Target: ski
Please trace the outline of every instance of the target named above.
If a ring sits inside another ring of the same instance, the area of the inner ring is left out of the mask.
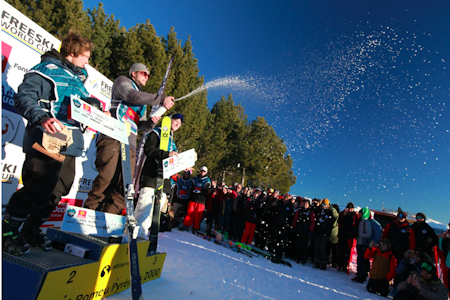
[[[215,243],[216,244],[222,246],[235,252],[237,252],[245,255],[251,258],[253,258],[253,255],[249,253],[242,251],[243,250],[238,247],[235,247],[225,242],[221,241],[218,240],[202,232],[198,231],[194,234],[202,238]]]
[[[263,256],[263,257],[267,259],[271,259],[274,257],[269,253],[259,249],[254,246],[251,246],[247,244],[237,243],[235,244],[241,245],[248,250]],[[281,260],[280,263],[281,264],[285,265],[292,268],[292,264],[289,262],[285,260]]]
[[[124,191],[124,195],[126,199],[126,227],[128,243],[128,249],[130,269],[130,275],[132,299],[135,300],[143,300],[143,298],[140,274],[138,257],[137,238],[139,230],[139,227],[135,218],[134,211],[134,187],[132,181],[130,153],[130,148],[129,144],[121,143],[121,160],[122,172]],[[128,137],[131,133],[130,123],[126,123]]]
[[[135,189],[139,191],[139,181],[144,163],[145,161],[144,146],[149,132],[145,132],[142,137],[136,150],[136,156],[135,173],[133,177],[133,182]],[[166,72],[159,89],[156,97],[164,93],[168,80],[171,69],[173,62],[173,55],[169,62]],[[157,105],[152,108],[152,112],[157,109],[160,105]]]
[[[239,247],[241,251],[245,252],[256,257],[259,257],[260,255],[259,253],[255,252],[251,252],[250,249],[248,249],[249,246],[248,245],[236,242],[228,241],[230,245],[234,246],[235,247]]]
[[[150,230],[150,238],[149,236],[150,244],[148,250],[148,254],[152,255],[156,253],[160,223],[160,210],[161,206],[160,204],[162,196],[164,183],[162,169],[159,171],[156,183],[156,188],[154,200],[154,207],[152,219],[152,224]],[[171,127],[171,118],[167,116],[162,119],[160,138],[160,145],[159,149],[164,151],[168,151],[169,142]]]

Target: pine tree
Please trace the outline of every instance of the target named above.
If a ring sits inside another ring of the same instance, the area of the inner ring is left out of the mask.
[[[95,46],[95,51],[92,51],[90,61],[90,65],[99,71],[104,75],[108,77],[111,75],[110,64],[111,66],[111,56],[114,45],[112,44],[113,38],[119,31],[119,21],[114,20],[114,15],[109,16],[105,14],[102,3],[99,3],[99,8],[89,9],[87,11],[91,25],[91,33],[90,37]]]
[[[80,0],[50,0],[46,1],[26,0],[7,0],[7,2],[16,8],[51,34],[61,40],[66,36],[70,29],[74,30],[84,36],[89,36],[90,28],[90,22],[87,13],[83,9],[83,2]]]

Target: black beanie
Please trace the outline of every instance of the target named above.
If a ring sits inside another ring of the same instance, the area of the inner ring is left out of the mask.
[[[416,218],[418,217],[422,217],[425,221],[426,219],[426,215],[424,213],[420,212],[416,214]]]

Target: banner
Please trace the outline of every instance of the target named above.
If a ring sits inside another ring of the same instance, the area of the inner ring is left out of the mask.
[[[61,230],[64,231],[102,237],[109,237],[113,235],[123,236],[125,228],[126,217],[118,215],[96,211],[94,210],[77,207],[75,206],[67,205],[66,211],[64,214],[64,218],[62,223]]]
[[[163,163],[163,178],[166,179],[170,178],[171,176],[180,172],[186,169],[194,166],[197,159],[197,154],[194,148],[191,149],[178,154],[178,156],[169,157],[163,160],[162,165]]]
[[[14,102],[13,98],[26,73],[30,69],[41,61],[41,55],[53,48],[59,50],[61,42],[12,6],[3,0],[1,0],[1,11],[2,71],[2,155],[1,159],[2,181],[2,209],[8,203],[12,194],[21,187],[21,172],[25,155],[22,151],[23,138],[27,121],[18,114],[14,107]],[[68,195],[64,196],[66,203],[60,203],[52,213],[51,221],[47,222],[45,226],[60,226],[62,219],[61,209],[65,208],[67,202],[82,206],[83,202],[87,196],[87,192],[91,189],[93,181],[98,174],[94,165],[96,154],[95,142],[97,132],[89,129],[84,134],[85,145],[82,156],[76,159],[76,171],[74,183]],[[86,66],[88,77],[85,86],[91,97],[97,98],[103,105],[105,110],[109,110],[113,83],[107,78],[90,66]]]

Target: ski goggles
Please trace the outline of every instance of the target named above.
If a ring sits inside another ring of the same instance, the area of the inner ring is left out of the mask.
[[[421,269],[423,269],[429,272],[431,272],[432,268],[432,266],[425,262],[421,265]]]
[[[424,218],[420,216],[417,216],[416,219],[419,220],[423,220]]]
[[[405,218],[407,217],[403,214],[401,213],[397,215],[399,216],[398,217],[401,219]]]

